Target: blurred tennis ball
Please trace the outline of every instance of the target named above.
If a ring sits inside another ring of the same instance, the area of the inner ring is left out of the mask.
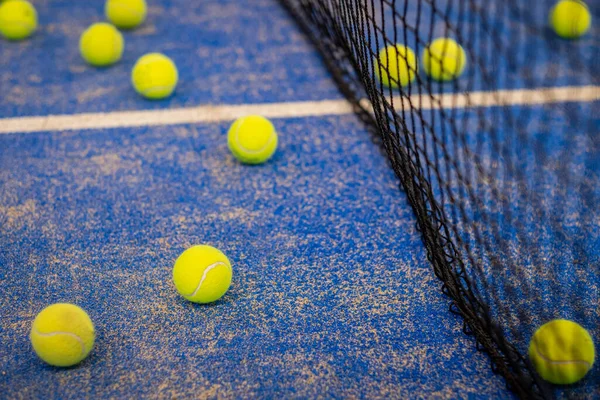
[[[140,57],[132,69],[131,80],[136,91],[145,98],[152,99],[162,99],[171,95],[175,89],[178,81],[178,71],[176,66],[170,58],[160,53],[150,53]]]
[[[440,81],[450,81],[460,76],[463,72],[467,64],[467,58],[464,50],[455,40],[448,38],[438,38],[431,42],[429,46],[423,51],[422,58],[423,66],[426,73],[435,80]]]
[[[591,25],[591,15],[587,6],[583,1],[575,0],[562,0],[555,5],[550,14],[550,23],[557,35],[563,38],[570,39],[578,38],[584,35],[589,29]]]
[[[147,14],[147,6],[145,0],[107,0],[105,4],[105,14],[107,19],[113,24],[119,28],[124,29],[131,29],[136,27],[143,23]]]
[[[32,35],[35,31],[37,27],[37,13],[33,5],[27,1],[23,0],[6,0],[0,4],[0,34],[10,40],[22,40]]]
[[[85,30],[81,36],[79,45],[81,55],[89,64],[101,67],[113,64],[121,59],[124,47],[124,41],[122,35],[113,25],[106,23],[95,23]]]
[[[415,54],[412,49],[401,44],[386,46],[379,53],[374,64],[375,72],[378,79],[385,85],[394,88],[407,85],[415,79],[417,68],[417,62]]]

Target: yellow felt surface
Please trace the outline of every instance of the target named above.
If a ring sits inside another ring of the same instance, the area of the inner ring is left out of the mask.
[[[577,38],[583,35],[588,31],[591,24],[591,14],[585,3],[581,1],[569,0],[562,0],[552,10],[550,16],[550,22],[555,32],[560,36],[564,38],[571,39]]]
[[[132,83],[137,92],[143,96],[150,99],[160,99],[170,96],[173,92],[178,81],[178,71],[176,66],[172,60],[163,54],[157,53],[150,53],[141,57],[136,63],[133,68],[131,77]]]
[[[250,115],[236,120],[231,126],[228,132],[228,146],[236,158],[244,163],[255,164],[261,163],[266,161],[272,156],[276,149],[278,144],[278,138],[277,133],[272,123],[267,119],[261,116],[255,115]]]
[[[557,384],[572,384],[582,379],[594,364],[595,352],[593,340],[587,331],[577,323],[566,320],[555,320],[545,324],[536,331],[532,339],[529,349],[529,355],[539,374],[548,381]]]
[[[64,303],[57,303],[47,307],[38,314],[32,325],[30,338],[35,351],[41,359],[50,364],[57,366],[71,366],[83,360],[93,348],[95,337],[95,331],[92,321],[84,310],[72,304]]]
[[[379,53],[375,65],[375,73],[380,81],[385,85],[395,88],[399,86],[406,86],[415,79],[418,68],[416,57],[412,49],[401,44],[395,44],[382,49]]]
[[[147,12],[146,0],[107,0],[105,4],[105,14],[108,20],[116,26],[123,29],[131,29],[136,27],[141,24],[145,20]]]
[[[6,38],[13,40],[19,40],[28,37],[36,30],[38,18],[37,13],[33,5],[27,1],[21,0],[11,0],[1,3],[0,8],[0,34]]]
[[[231,284],[232,276],[232,270],[230,262],[226,256],[219,250],[211,246],[203,245],[197,245],[188,249],[181,254],[176,261],[173,270],[173,280],[178,291],[182,296],[191,301],[199,303],[208,303],[216,301],[224,295]]]
[[[427,49],[423,51],[422,59],[425,72],[432,78],[439,81],[447,81],[455,79],[462,74],[467,64],[467,58],[464,50],[457,42],[452,39],[446,38],[438,38],[431,42]]]
[[[124,48],[124,42],[122,34],[113,26],[107,23],[95,23],[85,30],[81,36],[79,46],[82,57],[90,64],[96,66],[107,66],[115,63],[121,59]]]

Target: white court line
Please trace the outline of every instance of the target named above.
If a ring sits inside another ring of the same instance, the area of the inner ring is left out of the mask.
[[[251,105],[205,105],[196,107],[133,111],[121,111],[105,113],[86,113],[70,115],[57,115],[5,118],[0,120],[0,134],[48,131],[58,131],[153,126],[163,126],[179,124],[207,123],[229,121],[250,114],[258,114],[268,118],[289,118],[349,114],[353,112],[352,105],[345,100],[325,100],[321,101],[311,101],[255,104]],[[600,86],[582,86],[536,89],[506,90],[491,92],[471,92],[468,97],[464,94],[443,94],[432,97],[428,95],[410,97],[414,106],[424,110],[438,107],[438,101],[446,108],[460,108],[489,107],[507,105],[530,105],[563,102],[588,102],[600,100]],[[400,98],[396,96],[393,101],[397,110],[401,107]]]

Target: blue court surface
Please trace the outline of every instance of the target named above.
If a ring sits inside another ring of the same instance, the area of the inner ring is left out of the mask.
[[[276,155],[263,166],[245,166],[236,161],[227,148],[226,133],[231,121],[163,126],[0,134],[0,398],[512,398],[502,378],[492,373],[489,360],[462,331],[462,320],[450,313],[415,226],[415,218],[384,155],[355,115],[274,118],[280,141]],[[191,6],[189,0],[151,0],[147,21],[139,29],[124,33],[127,48],[120,63],[101,70],[86,65],[76,49],[80,33],[91,23],[103,20],[103,1],[34,0],[41,24],[33,38],[19,43],[0,42],[0,118],[175,108],[214,104],[233,105],[343,99],[315,49],[276,0],[202,0]],[[27,336],[37,312],[53,302],[73,302],[89,312],[98,333],[92,354],[77,367],[62,369],[47,366],[34,354]],[[184,249],[201,242],[220,248],[233,263],[233,285],[225,297],[211,305],[197,305],[180,298],[172,282],[172,264]],[[152,103],[138,96],[129,85],[130,69],[137,58],[150,50],[164,52],[177,63],[181,80],[173,97]],[[591,179],[600,175],[598,161],[583,159]],[[597,390],[584,381],[569,394],[584,395]],[[586,251],[600,255],[598,230]],[[564,85],[579,85],[576,74],[558,79]],[[574,105],[592,113],[599,108],[597,103]],[[559,114],[545,121],[548,125],[564,123]],[[600,337],[600,321],[590,329],[595,337]],[[588,382],[598,381],[598,367]],[[598,301],[598,292],[590,297],[590,305]]]

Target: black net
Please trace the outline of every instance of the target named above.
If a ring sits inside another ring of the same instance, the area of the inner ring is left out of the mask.
[[[478,348],[488,353],[494,370],[504,377],[509,388],[522,398],[549,398],[557,393],[536,374],[527,357],[529,339],[537,327],[555,318],[572,319],[588,329],[594,338],[600,337],[600,137],[599,76],[595,71],[600,64],[597,27],[575,42],[561,39],[548,27],[548,16],[554,1],[421,0],[281,0],[315,44],[340,87],[383,148],[413,208],[434,271],[451,301],[450,310],[463,317],[465,334],[472,335]],[[444,82],[434,80],[424,73],[423,50],[438,37],[452,38],[463,47],[468,65],[460,77]],[[417,56],[416,66],[406,54],[396,64],[376,61],[381,49],[398,44],[409,46]],[[582,383],[564,393],[571,395],[600,395],[600,372],[594,367]],[[401,82],[401,68],[416,76],[411,83]],[[587,4],[593,16],[597,16],[600,4]]]

